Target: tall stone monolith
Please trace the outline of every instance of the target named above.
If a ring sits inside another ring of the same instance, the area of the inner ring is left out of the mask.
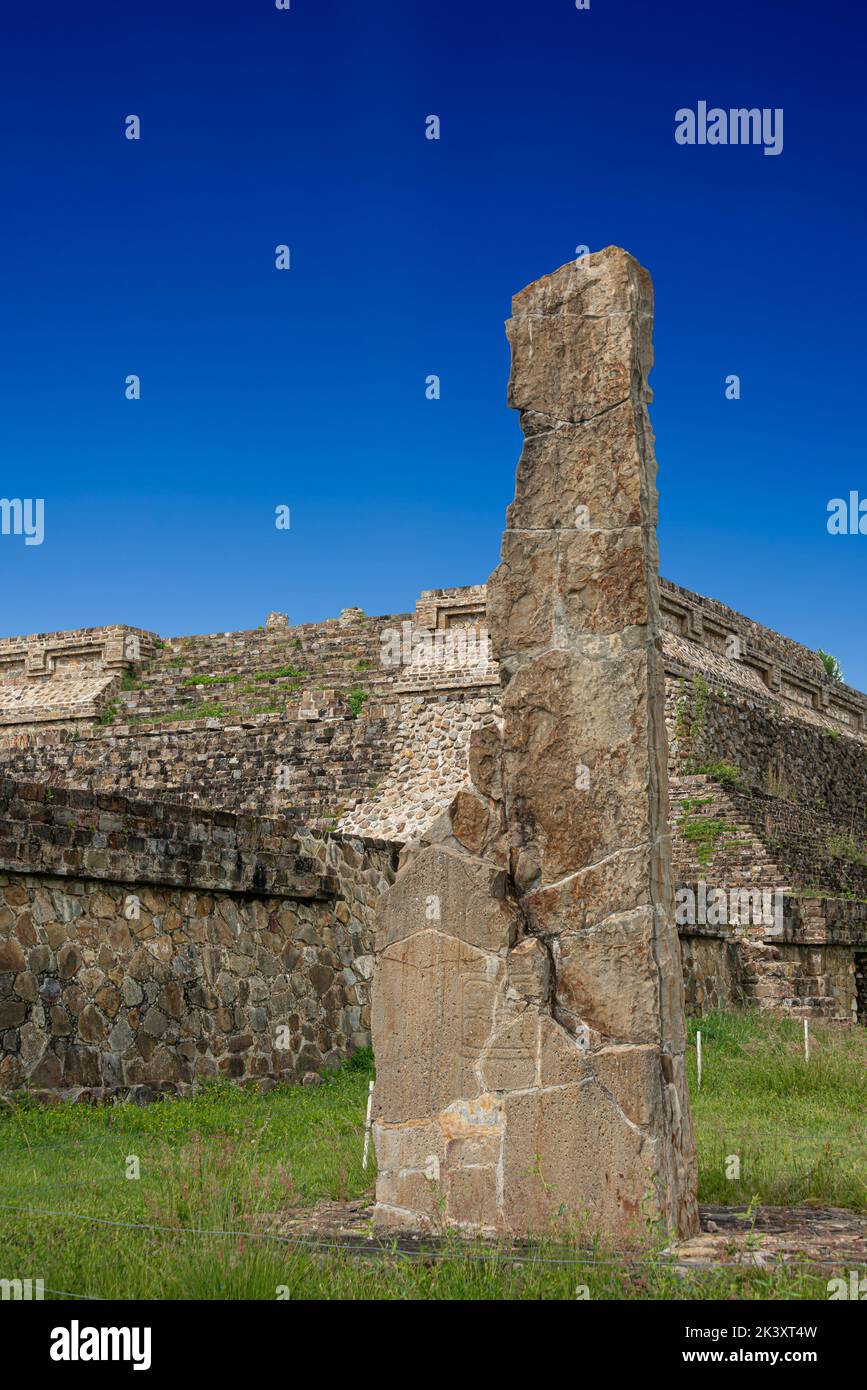
[[[488,585],[488,623],[503,682],[503,728],[482,730],[471,748],[470,783],[420,843],[407,847],[396,881],[383,900],[378,921],[372,1019],[377,1081],[374,1097],[378,1223],[381,1227],[442,1228],[521,1235],[567,1226],[623,1242],[641,1238],[649,1221],[680,1237],[697,1230],[694,1150],[684,1070],[684,1010],[669,847],[663,671],[660,651],[655,471],[647,379],[652,362],[652,288],[649,276],[624,250],[609,248],[541,279],[516,296],[508,332],[512,353],[509,403],[519,410],[525,440],[498,567]]]

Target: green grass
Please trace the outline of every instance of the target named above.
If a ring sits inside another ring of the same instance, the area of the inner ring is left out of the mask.
[[[708,761],[695,764],[690,770],[696,774],[707,775],[723,786],[736,787],[740,785],[742,780],[742,774],[740,769],[730,762],[723,760],[721,761]]]
[[[851,835],[845,834],[830,834],[827,840],[827,852],[833,858],[862,867],[867,867],[867,853],[855,841]]]
[[[181,683],[185,687],[191,687],[226,684],[240,681],[243,677],[237,673],[226,673],[215,675],[198,675],[187,678]]]
[[[107,727],[113,723],[118,713],[119,708],[119,704],[117,700],[111,700],[104,708],[97,718],[96,723],[101,726]]]
[[[141,726],[208,718],[243,718],[254,715],[281,713],[284,707],[279,703],[254,704],[240,708],[227,706],[221,701],[208,701],[195,705],[191,705],[182,709],[156,714],[136,716],[128,721],[131,725]]]
[[[159,723],[207,718],[219,718],[230,717],[240,712],[232,708],[228,707],[221,701],[205,701],[197,705],[192,705],[180,710],[167,712],[154,717],[152,721],[149,716],[142,716],[146,720]]]
[[[864,1125],[867,1112],[867,1030],[810,1024],[810,1062],[804,1061],[803,1022],[741,1013],[715,1013],[702,1020],[691,1020],[688,1071],[699,1163],[699,1200],[735,1204],[758,1200],[761,1204],[780,1205],[811,1203],[867,1210]],[[701,1092],[697,1091],[695,1032],[702,1031],[703,1075]],[[740,1180],[726,1178],[726,1159],[733,1154],[740,1159]]]
[[[681,837],[694,847],[698,862],[704,867],[710,864],[723,836],[738,836],[737,828],[718,818],[703,816],[693,817],[687,813],[676,824]],[[724,848],[730,848],[732,844],[738,844],[736,839],[728,842]]]
[[[187,687],[218,685],[236,683],[247,679],[244,673],[232,673],[228,672],[214,675],[197,675],[187,678],[182,682],[182,686]],[[286,679],[300,679],[304,673],[291,665],[287,665],[273,670],[256,672],[249,679],[256,684],[265,683]]]
[[[321,1199],[342,1200],[369,1196],[374,1170],[361,1168],[363,1121],[373,1060],[363,1052],[317,1087],[280,1086],[265,1096],[227,1083],[208,1084],[197,1096],[140,1107],[39,1106],[29,1101],[0,1104],[0,1276],[44,1278],[47,1289],[117,1298],[274,1298],[281,1285],[296,1299],[575,1299],[578,1285],[586,1285],[592,1298],[825,1298],[828,1273],[805,1266],[770,1270],[723,1268],[679,1275],[660,1257],[661,1237],[647,1248],[648,1263],[633,1265],[597,1244],[588,1249],[536,1241],[519,1261],[512,1251],[450,1240],[423,1258],[385,1252],[361,1258],[342,1250],[318,1252],[274,1238],[287,1211],[303,1209]],[[690,1049],[689,1071],[699,1155],[699,1196],[704,1202],[866,1205],[861,1165],[867,1043],[862,1032],[813,1028],[810,1066],[803,1063],[799,1025],[747,1016],[712,1015],[701,1022],[704,1058],[703,1090],[696,1091],[694,1049]],[[741,1182],[725,1180],[725,1158],[735,1152],[741,1157]],[[126,1178],[129,1155],[139,1158],[141,1178]]]
[[[257,672],[253,678],[256,683],[268,682],[286,679],[296,680],[303,677],[304,673],[290,664],[282,667],[266,671]]]

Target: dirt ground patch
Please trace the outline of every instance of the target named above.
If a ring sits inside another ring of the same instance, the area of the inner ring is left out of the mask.
[[[793,1263],[820,1265],[832,1272],[867,1264],[867,1217],[841,1208],[822,1208],[807,1206],[746,1208],[715,1205],[701,1206],[701,1233],[653,1257],[685,1269],[714,1266],[741,1265],[747,1267],[766,1268]],[[372,1231],[372,1202],[366,1198],[353,1201],[320,1201],[312,1207],[275,1216],[272,1229],[326,1251],[332,1247],[355,1251],[361,1256],[388,1253],[410,1255],[433,1254],[446,1243],[434,1235],[418,1237],[402,1233],[388,1239]],[[509,1248],[518,1260],[528,1247],[520,1241]],[[624,1263],[648,1258],[624,1253]]]

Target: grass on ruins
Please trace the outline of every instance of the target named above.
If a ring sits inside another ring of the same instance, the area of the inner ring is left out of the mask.
[[[363,1197],[373,1176],[361,1168],[363,1123],[372,1058],[360,1053],[320,1087],[280,1087],[264,1096],[226,1084],[209,1085],[195,1098],[135,1107],[0,1105],[0,1278],[44,1278],[47,1291],[107,1298],[275,1298],[279,1286],[292,1298],[462,1299],[573,1298],[583,1285],[591,1298],[825,1298],[828,1272],[812,1267],[773,1270],[724,1268],[680,1275],[659,1257],[664,1240],[648,1232],[647,1263],[631,1264],[602,1248],[539,1241],[522,1260],[504,1250],[450,1241],[423,1257],[387,1252],[359,1256],[343,1249],[318,1250],[272,1237],[281,1213],[310,1207],[319,1200]],[[694,1044],[690,1051],[690,1081],[699,1152],[700,1200],[716,1203],[814,1204],[866,1209],[863,1123],[867,1098],[867,1033],[813,1025],[810,1062],[804,1062],[801,1024],[746,1015],[718,1014],[701,1021],[704,1065],[702,1090],[697,1092]],[[738,1181],[725,1176],[733,1155],[741,1162]]]

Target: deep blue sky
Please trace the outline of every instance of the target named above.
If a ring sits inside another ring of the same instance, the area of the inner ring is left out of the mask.
[[[43,2],[5,12],[2,31],[3,216],[0,220],[0,496],[45,498],[47,535],[41,548],[0,536],[0,634],[124,621],[170,634],[254,627],[274,607],[303,622],[354,603],[375,614],[410,608],[421,588],[482,581],[494,566],[521,439],[516,416],[505,405],[508,356],[503,327],[514,291],[573,257],[576,244],[625,246],[651,270],[656,289],[655,427],[660,468],[662,573],[840,658],[848,681],[867,689],[863,618],[867,536],[828,536],[827,500],[867,486],[863,432],[865,359],[864,22],[851,0],[731,0],[724,5],[597,0],[583,13],[569,0],[294,0],[286,13],[267,0],[148,0],[148,4]],[[676,145],[674,111],[697,104],[784,108],[784,151]],[[292,271],[274,270],[276,244],[291,245]],[[123,399],[127,374],[142,376],[142,401]],[[442,376],[442,400],[425,400],[426,374]],[[142,141],[124,139],[124,117],[141,116]],[[275,530],[274,507],[291,506],[292,530]],[[441,141],[423,138],[427,114],[441,116]],[[741,375],[742,399],[724,399],[727,374]]]

